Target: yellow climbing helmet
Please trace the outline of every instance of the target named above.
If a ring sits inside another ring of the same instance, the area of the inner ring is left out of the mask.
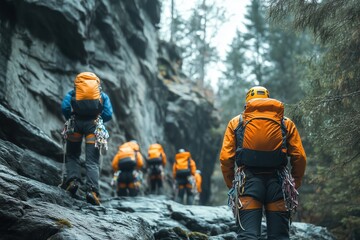
[[[257,98],[269,98],[270,96],[269,92],[265,87],[259,86],[254,86],[256,87],[252,87],[247,93],[246,97],[245,102],[247,102],[252,99]]]

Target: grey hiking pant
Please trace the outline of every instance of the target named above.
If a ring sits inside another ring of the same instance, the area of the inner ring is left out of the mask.
[[[175,200],[177,202],[183,204],[184,200],[185,192],[186,194],[186,204],[188,205],[192,205],[194,200],[194,195],[192,191],[192,186],[190,182],[188,181],[187,177],[177,177],[176,180],[177,188],[178,192],[177,196]]]
[[[81,166],[80,162],[81,148],[83,138],[85,137],[85,153],[86,187],[86,191],[94,191],[99,194],[99,158],[100,156],[98,148],[95,148],[95,137],[94,133],[95,131],[96,125],[94,120],[87,120],[75,119],[74,133],[69,135],[67,139],[66,160],[66,165],[67,181],[71,181],[73,179],[81,179]]]
[[[266,222],[267,226],[266,232],[268,240],[290,240],[289,231],[289,212],[287,211],[283,202],[283,196],[281,184],[276,172],[262,174],[264,173],[257,174],[250,170],[245,170],[246,177],[245,188],[242,196],[252,198],[259,206],[252,209],[243,209],[239,210],[241,224],[244,230],[239,227],[237,239],[245,240],[260,239],[261,233],[261,225],[263,213],[263,209],[265,209]],[[274,209],[268,206],[275,203],[279,203],[277,209]]]
[[[163,168],[161,164],[156,164],[154,165],[150,165],[148,168],[150,169],[149,172],[150,192],[153,194],[160,194],[162,190],[163,184],[162,174],[163,170],[162,170]]]

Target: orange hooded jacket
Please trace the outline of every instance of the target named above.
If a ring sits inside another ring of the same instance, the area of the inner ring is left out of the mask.
[[[173,177],[176,178],[176,174],[177,170],[186,169],[188,168],[188,160],[190,157],[190,172],[194,177],[196,170],[196,166],[195,162],[192,158],[190,152],[180,152],[175,155],[175,161],[173,165]]]
[[[295,181],[295,187],[298,188],[300,187],[302,179],[304,175],[306,164],[306,156],[299,133],[298,132],[295,125],[289,118],[285,118],[285,126],[287,130],[286,142],[287,148],[287,155],[290,156],[291,172],[292,176]],[[240,115],[239,115],[230,120],[225,131],[223,141],[222,148],[220,154],[220,164],[224,179],[226,184],[228,188],[232,188],[232,181],[234,180],[235,162],[236,141],[235,130],[238,126],[240,119]]]
[[[130,158],[135,161],[136,161],[137,164],[135,168],[139,170],[140,169],[143,167],[143,158],[140,152],[140,148],[138,144],[134,142],[127,142],[119,146],[119,150],[117,154],[114,157],[112,161],[112,167],[114,172],[118,171],[119,169],[118,165],[121,160],[126,158]],[[135,159],[135,152],[137,153],[136,156],[137,159]]]
[[[195,175],[195,180],[198,194],[199,193],[203,192],[202,191],[201,185],[202,183],[202,177],[200,173],[196,172]]]

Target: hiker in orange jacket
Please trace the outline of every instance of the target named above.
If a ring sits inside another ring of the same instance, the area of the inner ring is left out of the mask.
[[[173,176],[176,182],[176,189],[177,193],[175,196],[175,201],[180,202],[178,203],[183,203],[184,199],[185,191],[186,193],[186,205],[193,205],[194,195],[192,191],[195,179],[194,180],[194,176],[196,171],[196,166],[195,162],[192,158],[190,152],[186,151],[183,149],[179,149],[178,153],[175,156],[175,161],[173,165]]]
[[[143,167],[143,158],[140,152],[140,148],[138,143],[134,140],[123,144],[119,146],[119,149],[117,153],[114,157],[112,161],[112,166],[114,173],[118,172],[117,183],[117,196],[137,196],[139,192],[141,181],[139,174],[140,174],[139,170]]]
[[[306,168],[306,157],[300,136],[295,125],[290,119],[283,116],[284,108],[282,103],[270,97],[269,92],[266,88],[258,86],[250,89],[247,94],[244,112],[230,120],[225,132],[220,157],[221,168],[226,185],[229,189],[229,202],[239,226],[238,239],[257,239],[261,234],[261,221],[264,206],[267,222],[267,231],[268,239],[289,239],[289,224],[292,210],[297,207],[297,190],[300,186]],[[291,174],[289,173],[286,166],[288,162],[287,156],[290,156]],[[284,197],[289,200],[285,204]],[[240,202],[234,201],[239,198]]]
[[[159,194],[162,192],[163,182],[164,168],[167,162],[167,158],[163,148],[160,144],[156,143],[149,145],[148,152],[148,156],[146,160],[149,177],[150,192],[152,193]]]

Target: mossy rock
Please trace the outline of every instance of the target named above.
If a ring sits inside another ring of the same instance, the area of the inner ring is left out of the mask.
[[[179,227],[174,227],[173,230],[179,237],[186,239],[188,239],[188,235],[186,231]]]
[[[188,235],[189,239],[192,240],[207,240],[208,238],[208,236],[206,234],[198,232],[190,232]]]
[[[72,224],[66,219],[57,219],[56,222],[56,224],[60,226],[61,227],[66,227],[71,228],[72,226]]]

